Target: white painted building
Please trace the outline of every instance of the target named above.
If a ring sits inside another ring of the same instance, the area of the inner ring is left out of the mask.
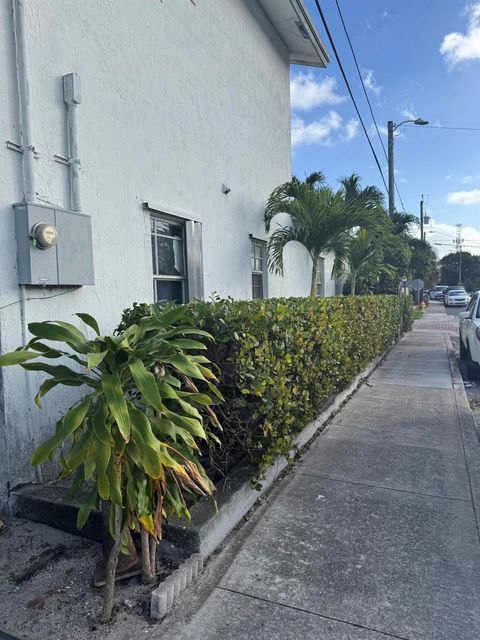
[[[81,310],[95,315],[105,333],[114,330],[123,308],[141,302],[171,297],[184,300],[214,293],[246,299],[256,296],[300,296],[309,294],[310,258],[300,244],[286,248],[284,277],[267,274],[265,256],[264,202],[273,188],[291,177],[289,73],[292,62],[324,67],[329,58],[301,0],[9,0],[2,0],[0,18],[4,44],[0,49],[0,275],[0,352],[10,351],[25,341],[27,322],[55,319],[74,321],[71,314]],[[11,487],[35,479],[28,462],[34,446],[50,432],[56,415],[73,400],[65,391],[52,391],[40,413],[30,401],[38,381],[28,382],[22,369],[11,368],[0,371],[0,505]],[[28,201],[37,221],[52,223],[59,229],[58,246],[42,251],[14,224],[21,212],[11,205]],[[75,286],[80,261],[89,268],[89,238],[70,221],[89,221],[62,210],[80,209],[91,218],[94,285]],[[23,261],[53,260],[50,271],[32,265],[29,277],[38,285],[21,287],[16,243],[23,244]],[[328,279],[332,262],[328,258],[319,277],[319,294],[334,295],[335,283]],[[81,84],[64,95],[64,76],[74,73]],[[68,144],[66,96],[71,101],[70,140]],[[81,160],[69,167],[68,157]]]

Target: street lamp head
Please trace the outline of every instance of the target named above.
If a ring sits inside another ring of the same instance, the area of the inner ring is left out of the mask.
[[[414,124],[417,125],[422,125],[420,126],[427,125],[429,124],[429,121],[426,120],[421,118],[417,118],[414,120]]]

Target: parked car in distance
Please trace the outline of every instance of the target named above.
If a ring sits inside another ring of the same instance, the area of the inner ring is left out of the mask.
[[[470,301],[470,297],[468,293],[463,289],[455,289],[450,288],[444,295],[444,303],[445,307],[456,306],[467,306]]]
[[[460,348],[460,358],[467,362],[467,373],[470,378],[475,379],[480,378],[480,309],[479,307],[480,291],[476,291],[472,296],[466,310],[459,314],[460,326],[459,325]]]
[[[449,288],[445,285],[438,285],[436,286],[430,290],[430,299],[435,300],[442,300],[444,296],[445,291]]]

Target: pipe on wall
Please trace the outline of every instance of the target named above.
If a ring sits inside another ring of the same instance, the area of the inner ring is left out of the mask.
[[[13,31],[15,51],[15,61],[19,109],[21,145],[23,152],[22,158],[23,180],[24,201],[33,204],[36,200],[34,167],[34,148],[31,131],[31,110],[30,91],[28,77],[28,57],[26,43],[25,17],[26,13],[25,0],[12,0],[13,26]],[[32,423],[32,404],[33,394],[29,372],[25,370],[25,384],[27,399],[28,415],[27,422],[28,436],[33,446],[35,446],[35,435]],[[21,284],[20,312],[21,316],[22,340],[24,346],[28,341],[27,301],[26,287]],[[42,473],[40,467],[35,467],[35,478],[37,482],[42,482]]]
[[[30,91],[28,77],[28,55],[26,45],[25,25],[26,19],[25,0],[12,0],[16,74],[17,81],[20,118],[20,127],[21,145],[23,152],[23,167],[24,201],[31,204],[36,201],[34,170],[34,147],[31,132],[31,108]]]
[[[74,72],[63,77],[64,85],[64,100],[67,106],[67,134],[68,154],[70,189],[70,206],[72,211],[81,212],[80,187],[80,160],[78,156],[77,115],[77,105],[80,104],[80,76]]]

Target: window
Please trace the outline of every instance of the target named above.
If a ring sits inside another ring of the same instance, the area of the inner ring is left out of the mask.
[[[252,281],[252,299],[262,299],[266,297],[266,264],[265,255],[266,243],[262,241],[252,240],[251,245],[251,259]]]
[[[316,297],[324,297],[325,294],[324,289],[324,258],[318,258],[317,262],[316,275]]]
[[[167,218],[151,216],[151,238],[154,290],[154,298],[156,302],[174,301],[178,303],[186,302],[188,298],[188,286],[185,243],[185,223],[171,220]]]
[[[468,312],[472,312],[476,302],[478,296],[476,295],[478,294],[474,294],[471,299],[466,308],[467,313]]]

